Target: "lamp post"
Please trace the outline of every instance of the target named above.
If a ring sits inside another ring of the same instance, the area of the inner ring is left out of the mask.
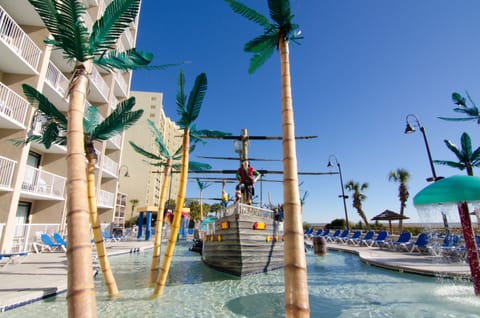
[[[123,168],[125,168],[125,174],[122,176],[126,177],[130,177],[128,169],[128,166],[126,165],[121,165],[118,171],[119,176],[122,169]]]
[[[350,230],[348,216],[346,202],[347,197],[348,199],[348,195],[345,195],[344,190],[343,180],[340,163],[339,164],[338,160],[335,155],[333,155],[333,154],[329,156],[327,167],[333,167],[333,163],[331,159],[333,158],[338,168],[338,169],[340,180],[342,194],[337,197],[343,198],[343,202],[345,215],[347,230]]]
[[[437,181],[438,180],[444,178],[442,177],[437,177],[433,163],[429,146],[427,139],[425,130],[423,126],[421,126],[420,122],[416,116],[412,114],[408,114],[406,117],[406,127],[404,133],[407,134],[412,133],[416,131],[414,127],[410,124],[409,119],[412,119],[414,124],[420,131],[422,133],[426,149],[431,170],[432,174],[432,177],[426,178],[427,182]]]

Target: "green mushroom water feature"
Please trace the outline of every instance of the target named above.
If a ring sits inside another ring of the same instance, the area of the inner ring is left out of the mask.
[[[456,204],[459,214],[463,233],[474,290],[476,296],[480,296],[480,258],[475,236],[470,217],[468,203],[480,202],[480,177],[470,176],[462,176],[458,175],[439,180],[426,187],[417,194],[413,200],[415,206],[419,209],[426,206],[433,207],[437,206],[439,210],[447,204]]]

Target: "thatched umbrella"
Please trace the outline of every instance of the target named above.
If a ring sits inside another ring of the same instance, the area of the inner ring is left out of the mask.
[[[387,210],[384,211],[371,219],[371,220],[376,221],[383,221],[387,220],[389,223],[389,230],[391,234],[392,232],[392,226],[391,222],[392,220],[409,219],[409,217],[400,215],[400,214],[393,211],[387,209]]]

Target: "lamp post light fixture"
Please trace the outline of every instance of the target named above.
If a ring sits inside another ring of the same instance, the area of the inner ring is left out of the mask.
[[[344,199],[343,200],[344,210],[345,214],[346,224],[347,230],[350,230],[348,215],[347,211],[346,200],[348,197],[348,195],[345,195],[344,190],[343,180],[340,163],[339,164],[338,160],[335,155],[334,156],[333,154],[329,156],[327,167],[334,167],[333,163],[331,159],[333,158],[338,168],[339,175],[341,187],[342,194],[337,197]]]
[[[125,167],[125,172],[123,176],[126,177],[130,177],[128,169],[128,166],[126,165],[121,165],[121,166],[118,171],[119,176],[123,167],[124,169]]]
[[[416,131],[415,126],[419,129],[423,136],[424,141],[427,153],[430,166],[432,174],[432,177],[427,178],[426,181],[429,182],[436,181],[444,178],[442,177],[437,177],[433,163],[429,146],[427,139],[426,133],[424,128],[420,123],[418,119],[415,115],[409,113],[406,117],[406,127],[404,133],[407,134],[412,133]],[[409,120],[413,120],[413,122],[414,126],[411,125]]]

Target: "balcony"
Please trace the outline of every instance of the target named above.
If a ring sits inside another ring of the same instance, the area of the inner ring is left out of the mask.
[[[48,150],[43,144],[36,142],[31,142],[31,148],[45,153],[66,154],[67,150],[66,146],[56,144],[52,144]],[[43,135],[43,126],[47,123],[47,119],[40,113],[37,112],[32,123],[30,134],[34,135],[39,136]]]
[[[40,49],[8,14],[1,6],[0,8],[0,56],[2,57],[0,60],[0,70],[4,72],[18,74],[36,75],[41,53]]]
[[[92,73],[90,76],[91,83],[88,98],[91,102],[106,103],[108,102],[109,88],[104,80],[101,75],[95,67],[92,68]]]
[[[122,136],[119,134],[116,135],[110,138],[106,141],[106,148],[109,149],[119,150],[121,145],[122,140]]]
[[[123,76],[123,73],[115,72],[114,73],[115,83],[114,88],[114,92],[115,96],[120,97],[126,98],[127,97],[128,87],[126,82]]]
[[[53,103],[60,111],[67,112],[69,107],[69,100],[66,96],[67,90],[69,85],[69,81],[57,67],[50,61],[49,62],[45,80],[46,84],[44,90],[44,94],[48,97],[49,101]]]
[[[127,28],[122,34],[120,38],[121,43],[122,42],[125,49],[125,50],[132,49],[134,46],[134,40],[133,38],[131,29]]]
[[[25,175],[22,184],[21,198],[37,200],[64,200],[64,195],[66,180],[66,178],[61,176],[50,173],[37,168],[26,166]]]
[[[0,128],[13,129],[25,129],[26,115],[28,111],[29,103],[19,95],[17,94],[5,85],[0,82]]]
[[[111,111],[115,110],[116,109],[119,102],[119,101],[114,95],[113,97],[109,105],[110,105]]]
[[[117,178],[118,172],[118,163],[107,156],[104,156],[103,159],[102,169],[103,173],[102,174],[102,178]]]
[[[114,193],[102,190],[99,190],[97,200],[97,208],[113,208],[114,206]]]
[[[13,174],[16,163],[16,161],[7,158],[2,156],[0,156],[0,191],[12,191],[12,182]]]

